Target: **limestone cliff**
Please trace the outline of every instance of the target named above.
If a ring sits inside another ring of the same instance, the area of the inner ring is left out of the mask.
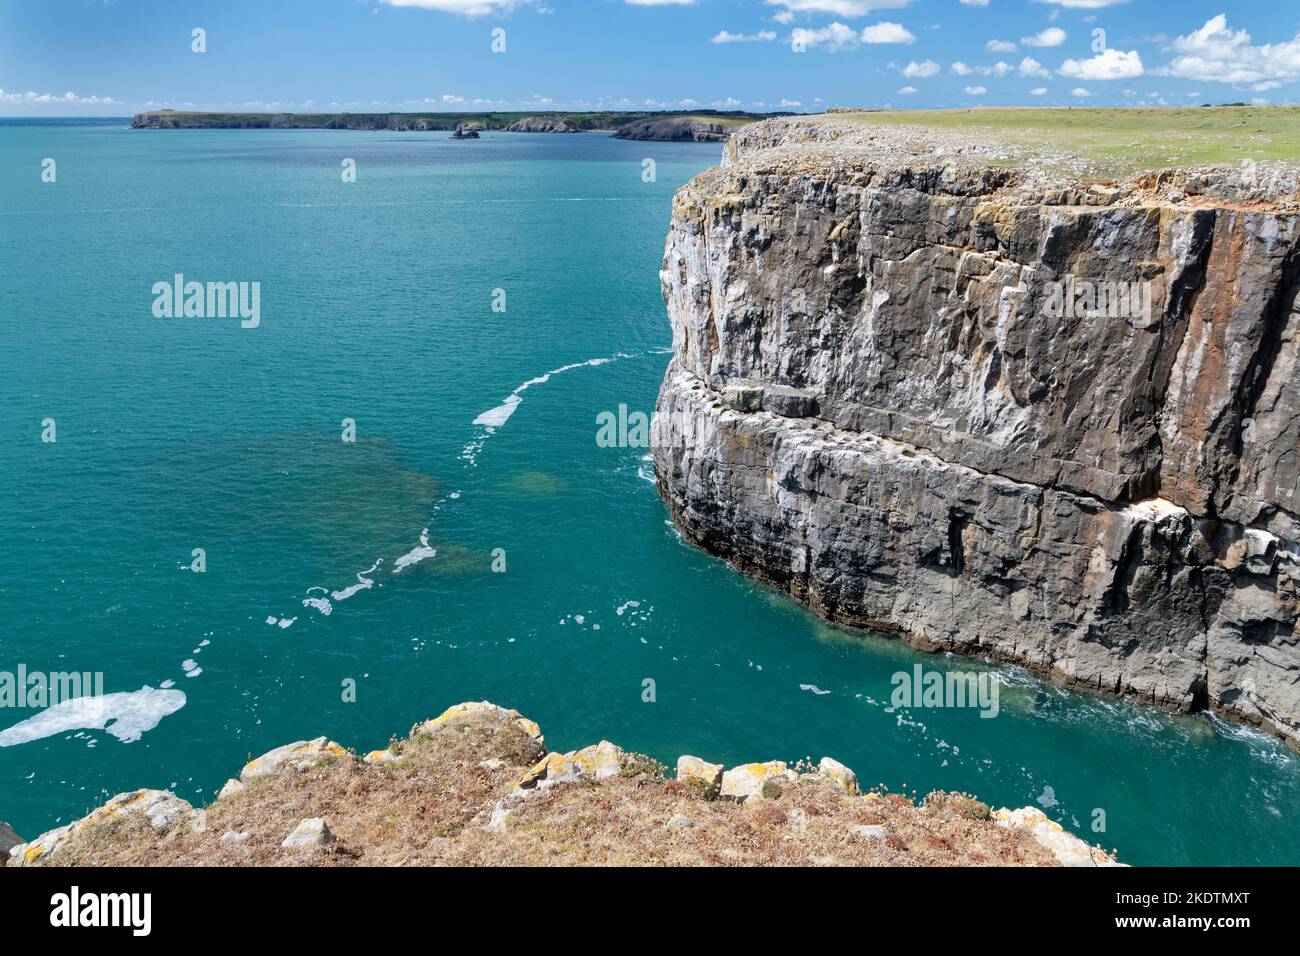
[[[675,344],[652,427],[657,482],[677,524],[692,541],[790,593],[831,620],[903,634],[915,644],[1016,661],[1075,685],[1185,710],[1209,708],[1300,742],[1300,499],[1300,196],[1293,167],[1170,170],[1106,184],[1082,182],[1052,157],[1008,165],[1001,147],[975,136],[825,119],[765,121],[735,135],[720,168],[699,175],[676,196],[661,277]]]
[[[701,117],[659,117],[632,121],[618,128],[614,138],[634,140],[671,141],[726,141],[739,125]]]

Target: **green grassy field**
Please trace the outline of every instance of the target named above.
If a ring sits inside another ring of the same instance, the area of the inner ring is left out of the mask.
[[[841,118],[873,124],[904,124],[956,130],[964,129],[986,131],[1012,148],[1025,147],[1040,153],[1073,153],[1101,173],[1122,174],[1157,167],[1281,160],[1300,164],[1300,106],[1258,107],[1226,106],[1178,109],[1003,109],[886,111],[837,115]]]

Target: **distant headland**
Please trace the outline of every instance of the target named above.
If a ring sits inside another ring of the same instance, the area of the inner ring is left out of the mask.
[[[666,112],[594,112],[382,113],[289,113],[195,112],[160,110],[135,114],[130,125],[137,129],[328,129],[410,131],[464,130],[559,133],[608,132],[621,139],[669,141],[725,141],[738,128],[771,117],[789,113],[766,114],[707,110]]]

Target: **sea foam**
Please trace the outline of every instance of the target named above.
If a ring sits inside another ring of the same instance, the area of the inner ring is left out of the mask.
[[[112,693],[102,696],[81,697],[61,702],[0,732],[0,747],[8,747],[41,739],[71,730],[90,729],[105,730],[124,743],[138,741],[144,733],[155,728],[162,719],[184,707],[187,699],[184,691],[169,689],[156,689],[146,685],[137,691]]]

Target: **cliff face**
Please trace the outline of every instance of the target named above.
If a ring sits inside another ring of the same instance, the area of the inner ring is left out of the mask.
[[[1293,170],[1217,169],[1150,174],[1120,185],[1083,185],[1053,171],[1051,164],[995,165],[998,148],[965,136],[821,121],[766,121],[731,139],[723,167],[695,178],[676,197],[661,277],[675,344],[652,430],[659,487],[678,525],[694,541],[838,621],[900,633],[920,647],[993,655],[1046,671],[1059,681],[1185,710],[1207,707],[1300,741],[1300,602],[1300,218]]]
[[[615,137],[620,139],[666,141],[726,141],[737,126],[697,117],[671,117],[638,120],[627,123],[618,128]]]

